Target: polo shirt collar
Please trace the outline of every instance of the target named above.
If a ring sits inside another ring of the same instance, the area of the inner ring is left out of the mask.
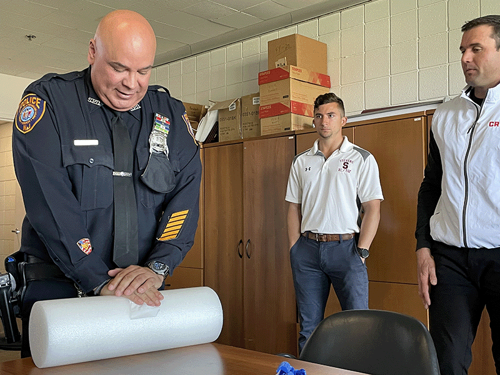
[[[94,89],[91,80],[91,65],[88,69],[84,70],[87,101],[87,104],[89,108],[90,114],[104,106],[103,102],[99,98]],[[133,116],[133,117],[139,121],[141,121],[141,102],[128,111],[127,112]]]
[[[341,153],[350,152],[353,148],[353,144],[348,140],[347,136],[343,136],[343,141],[338,151]],[[319,139],[317,139],[314,143],[312,148],[309,150],[308,155],[319,155],[323,156],[323,154],[319,149]]]

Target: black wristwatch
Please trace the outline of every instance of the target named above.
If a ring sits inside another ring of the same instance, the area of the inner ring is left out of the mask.
[[[368,258],[369,254],[369,250],[365,248],[363,248],[357,247],[357,251],[359,256],[364,259]]]
[[[159,275],[161,275],[164,279],[168,276],[169,272],[169,266],[159,261],[151,261],[146,264],[147,268],[148,267],[154,272]]]

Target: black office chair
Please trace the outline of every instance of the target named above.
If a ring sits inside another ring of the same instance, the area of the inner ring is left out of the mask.
[[[299,357],[302,360],[375,375],[440,375],[436,352],[432,339],[426,327],[419,321],[412,317],[394,312],[377,310],[349,310],[334,314],[324,319],[314,331],[306,343]]]

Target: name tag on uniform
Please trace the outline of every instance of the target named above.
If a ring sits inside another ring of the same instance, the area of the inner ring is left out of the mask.
[[[99,143],[100,142],[96,139],[85,139],[83,140],[74,140],[74,146],[97,146]]]

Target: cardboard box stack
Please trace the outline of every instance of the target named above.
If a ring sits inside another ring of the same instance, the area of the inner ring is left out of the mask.
[[[313,104],[317,96],[328,92],[331,86],[330,78],[327,74],[327,63],[326,44],[297,34],[294,34],[268,42],[268,66],[269,70],[259,73],[260,103],[259,115],[261,120],[261,135],[269,134],[291,130],[301,130],[308,127],[312,127],[312,119],[314,115]]]
[[[188,118],[193,129],[194,130],[196,131],[199,123],[207,111],[207,107],[204,105],[183,102]]]
[[[218,138],[219,142],[228,141],[245,138],[260,136],[259,105],[259,92],[241,97],[216,103],[208,110],[218,110]]]

